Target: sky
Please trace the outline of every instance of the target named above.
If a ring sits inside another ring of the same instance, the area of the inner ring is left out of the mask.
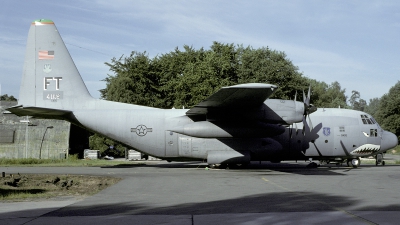
[[[37,19],[50,19],[54,21],[92,96],[100,99],[100,89],[106,88],[106,83],[102,80],[112,73],[104,63],[123,55],[129,56],[132,51],[142,52],[146,51],[151,58],[172,51],[177,47],[188,45],[198,49],[202,47],[209,49],[213,42],[241,44],[255,48],[268,47],[274,50],[283,51],[304,76],[329,84],[338,81],[349,98],[353,90],[359,91],[362,99],[379,98],[400,80],[400,0],[341,0],[323,1],[311,0],[259,1],[181,0],[112,0],[77,0],[59,1],[37,0],[33,1],[11,0],[3,0],[0,9],[0,94],[12,95],[18,98],[23,66],[27,36],[31,22]]]

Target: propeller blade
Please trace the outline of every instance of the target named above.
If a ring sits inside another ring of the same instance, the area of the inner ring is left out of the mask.
[[[313,129],[312,121],[311,120],[310,115],[308,115],[309,122],[310,126],[310,131],[314,130]]]
[[[296,102],[297,98],[297,91],[296,91],[294,99],[294,111],[297,112],[297,107],[295,106],[297,106]]]

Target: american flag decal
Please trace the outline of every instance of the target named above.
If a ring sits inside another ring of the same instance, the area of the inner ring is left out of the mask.
[[[54,51],[39,51],[39,60],[54,59]]]

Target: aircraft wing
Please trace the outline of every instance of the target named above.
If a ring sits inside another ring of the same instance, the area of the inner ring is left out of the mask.
[[[224,87],[215,93],[186,112],[187,115],[196,115],[203,114],[207,113],[208,109],[213,108],[236,109],[241,108],[252,108],[260,106],[274,91],[277,87],[276,85],[257,83],[249,83],[245,84],[241,84],[232,86]]]

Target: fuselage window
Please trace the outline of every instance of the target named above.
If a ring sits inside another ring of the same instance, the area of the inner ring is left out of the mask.
[[[374,124],[376,123],[371,116],[371,118],[370,118],[366,115],[360,115],[362,120],[363,124]]]
[[[370,129],[370,137],[377,137],[377,129]]]

